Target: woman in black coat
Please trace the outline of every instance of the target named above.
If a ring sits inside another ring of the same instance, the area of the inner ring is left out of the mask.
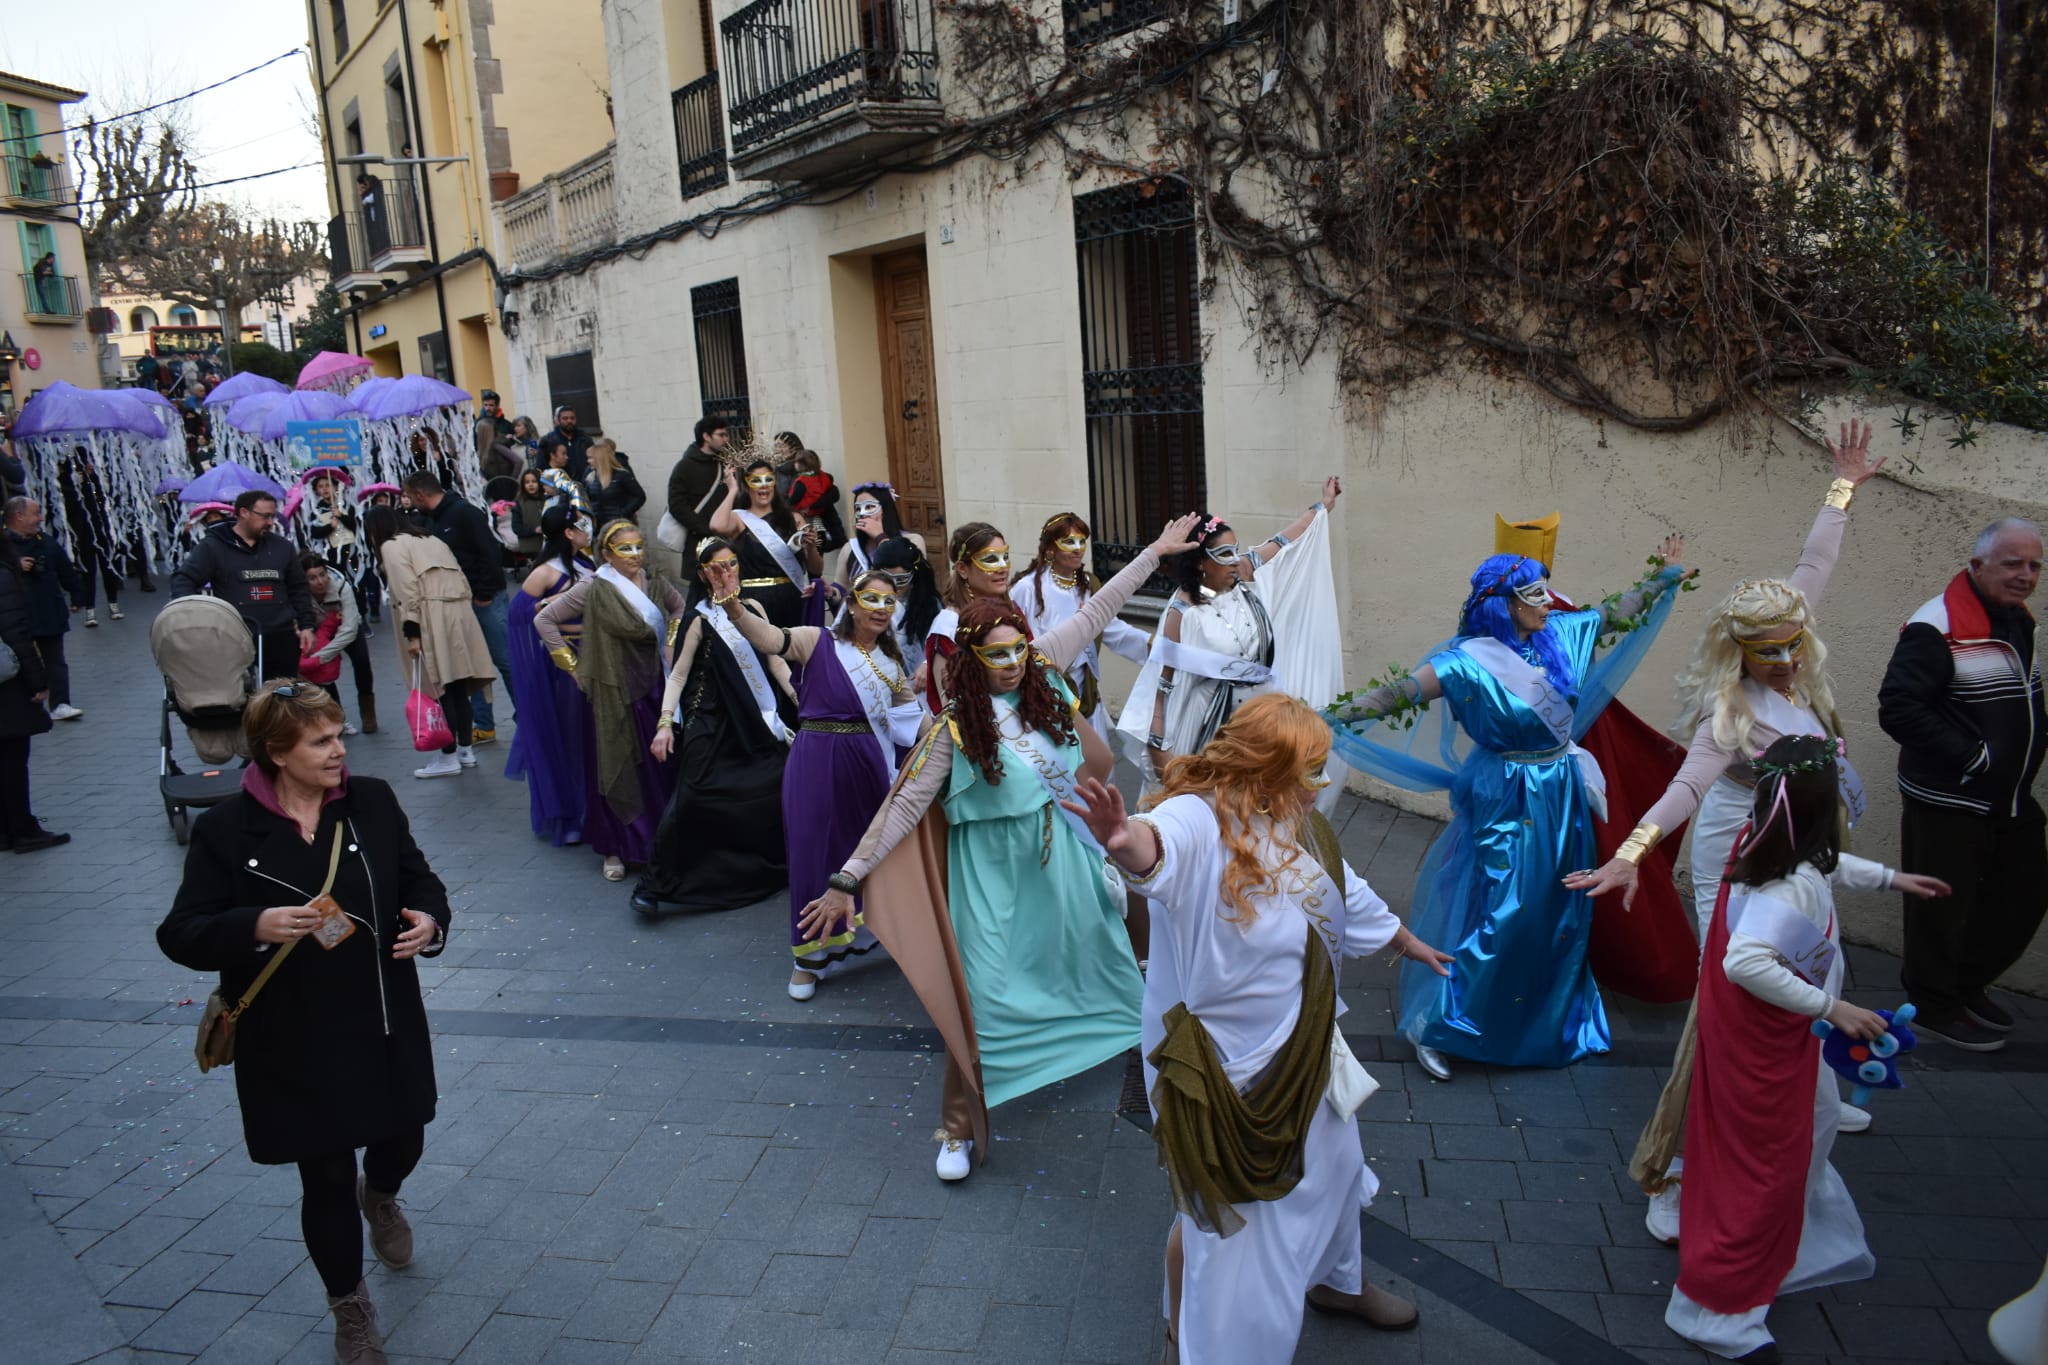
[[[420,1159],[437,1098],[427,1020],[412,957],[441,951],[450,914],[445,889],[413,839],[404,813],[386,782],[347,774],[340,707],[319,686],[294,682],[267,684],[245,710],[244,727],[254,761],[244,772],[242,792],[204,813],[194,825],[183,881],[157,938],[166,955],[186,968],[220,972],[222,997],[232,1005],[282,946],[290,953],[237,1023],[234,1072],[249,1156],[259,1164],[298,1164],[303,1186],[302,1230],[336,1318],[336,1353],[341,1362],[384,1360],[362,1273],[362,1216],[368,1216],[373,1250],[392,1269],[410,1263],[413,1239],[395,1196]],[[336,870],[330,894],[340,914],[324,917],[315,904],[331,864]],[[329,948],[322,927],[351,930]],[[359,1180],[355,1149],[368,1148]]]
[[[29,593],[20,568],[11,555],[0,555],[0,639],[17,659],[17,676],[0,684],[0,848],[26,853],[67,843],[71,836],[44,830],[32,812],[29,781],[31,737],[52,729],[52,720],[42,703],[48,686],[45,668],[32,636]]]
[[[648,500],[625,456],[617,452],[615,443],[602,438],[589,445],[590,471],[584,481],[590,497],[594,524],[602,528],[615,520],[633,520]]]

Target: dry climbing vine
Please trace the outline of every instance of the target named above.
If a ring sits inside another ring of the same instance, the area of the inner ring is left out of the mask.
[[[1092,47],[1070,52],[1058,20],[1010,4],[942,2],[979,115],[960,129],[987,154],[1024,161],[1051,142],[1072,173],[1184,180],[1197,202],[1210,274],[1234,273],[1237,299],[1270,362],[1293,365],[1332,347],[1348,393],[1368,403],[1457,357],[1521,374],[1564,401],[1640,428],[1688,429],[1729,410],[1782,405],[1819,376],[1930,401],[1955,415],[1959,444],[1987,417],[2048,427],[2040,280],[2048,247],[2048,6],[2008,6],[1993,61],[1991,0],[1782,0],[1769,6],[1705,0],[1274,0],[1226,29],[1215,0],[1165,0],[1159,21]],[[1969,167],[1989,168],[1993,234],[1988,291],[1983,262],[1986,181]]]

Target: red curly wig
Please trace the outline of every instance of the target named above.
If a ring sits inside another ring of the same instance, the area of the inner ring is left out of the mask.
[[[946,677],[963,756],[976,764],[991,787],[1001,782],[1001,753],[989,683],[989,671],[971,651],[994,629],[1005,625],[1018,631],[1028,643],[1031,631],[1020,609],[1008,598],[977,598],[961,611],[955,637],[961,649]],[[1024,723],[1064,745],[1077,741],[1073,710],[1052,686],[1050,664],[1034,653],[1027,663],[1018,691],[1017,709]]]

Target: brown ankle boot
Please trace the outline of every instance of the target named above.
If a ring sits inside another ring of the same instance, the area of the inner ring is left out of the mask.
[[[367,1294],[366,1285],[360,1282],[354,1291],[340,1298],[329,1297],[330,1308],[335,1318],[335,1357],[338,1365],[388,1365],[388,1360],[377,1324],[374,1306]]]
[[[413,1259],[413,1235],[395,1194],[386,1194],[368,1186],[366,1176],[358,1175],[358,1202],[369,1224],[371,1246],[380,1261],[387,1267],[394,1270],[407,1268]]]
[[[359,695],[358,700],[361,719],[360,729],[363,734],[378,734],[378,723],[374,697],[370,695]]]

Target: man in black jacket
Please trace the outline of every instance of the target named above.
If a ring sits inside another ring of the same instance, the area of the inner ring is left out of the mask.
[[[729,421],[722,416],[705,416],[696,423],[693,442],[671,471],[666,500],[668,514],[686,530],[686,542],[683,548],[685,580],[695,577],[690,554],[697,543],[711,534],[709,519],[716,502],[713,492],[719,485],[724,455],[730,443]]]
[[[20,571],[26,597],[30,634],[45,677],[50,715],[55,720],[76,720],[84,713],[71,703],[68,665],[64,652],[64,637],[70,628],[69,617],[84,605],[80,580],[61,543],[44,531],[42,507],[32,498],[16,495],[5,504],[6,555]]]
[[[277,500],[267,492],[248,490],[236,496],[234,518],[212,526],[170,577],[173,597],[196,594],[210,586],[213,594],[234,606],[259,643],[259,680],[298,676],[300,652],[315,649],[314,631],[319,618],[297,551],[288,538],[273,533],[278,516]]]
[[[1985,990],[2026,951],[2048,907],[2048,841],[2044,841],[2044,812],[2030,792],[2048,749],[2048,720],[2035,653],[2035,623],[2025,603],[2039,585],[2043,558],[2042,532],[2031,522],[2006,518],[1982,531],[1968,567],[1905,624],[1880,689],[1880,724],[1901,746],[1897,777],[1903,799],[1901,868],[1948,881],[1953,896],[1928,903],[1905,898],[1903,976],[1917,1013],[1914,1028],[1967,1051],[1998,1051],[2015,1021]]]
[[[0,642],[18,658],[18,670],[12,678],[0,684],[0,848],[24,854],[69,843],[70,835],[44,829],[32,812],[30,785],[30,755],[32,736],[49,731],[52,722],[43,708],[48,678],[30,630],[27,580],[14,559],[0,556]]]
[[[433,473],[421,469],[406,477],[402,487],[415,508],[425,513],[427,528],[447,545],[469,583],[474,613],[500,677],[510,679],[507,642],[507,581],[504,569],[504,545],[499,541],[486,513],[456,494],[446,491]],[[473,691],[473,742],[482,743],[495,740],[495,716],[487,689]]]
[[[588,452],[593,437],[578,430],[578,415],[573,407],[565,405],[556,410],[554,434],[564,442],[569,452],[569,472],[580,482],[589,474]]]

